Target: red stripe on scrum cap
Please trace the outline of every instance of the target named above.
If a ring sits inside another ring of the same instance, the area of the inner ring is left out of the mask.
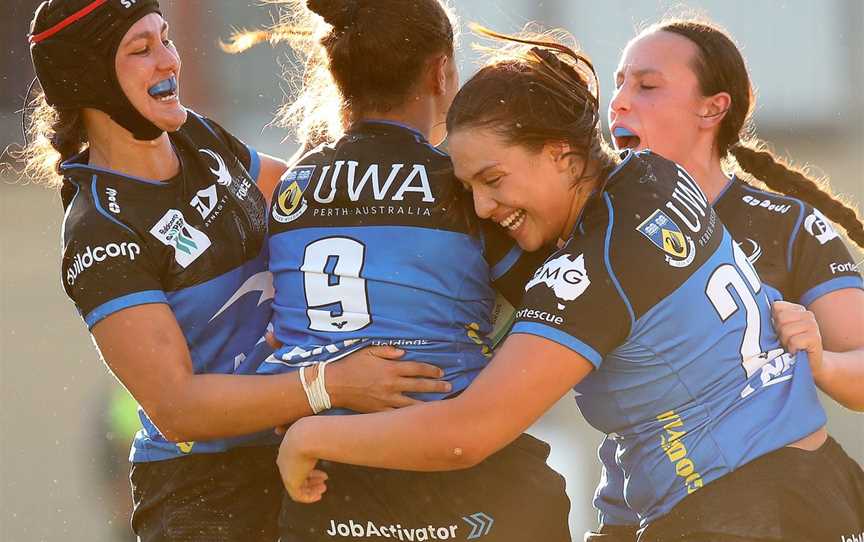
[[[57,33],[72,24],[86,16],[107,2],[109,0],[95,0],[95,1],[48,29],[38,34],[32,35],[29,38],[30,43],[33,44],[41,42]]]

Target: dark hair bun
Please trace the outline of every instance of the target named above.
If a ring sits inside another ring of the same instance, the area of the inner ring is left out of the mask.
[[[358,7],[358,0],[308,0],[306,2],[308,9],[319,15],[329,24],[336,28],[346,28],[352,25],[354,21]]]

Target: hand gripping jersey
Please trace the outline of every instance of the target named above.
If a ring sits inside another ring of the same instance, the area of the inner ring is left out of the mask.
[[[64,206],[62,279],[65,290],[90,328],[109,315],[126,308],[149,303],[168,303],[186,337],[195,373],[252,374],[270,351],[262,339],[271,316],[272,278],[267,270],[265,199],[255,185],[259,168],[259,155],[212,122],[190,112],[185,126],[169,136],[181,162],[181,174],[165,182],[153,182],[89,166],[87,152],[63,164],[64,183],[62,197]],[[140,408],[142,426],[133,443],[131,458],[135,462],[167,459],[188,453],[218,452],[242,443],[257,442],[262,436],[203,442],[174,443],[166,441]]]
[[[610,176],[606,190],[589,202],[571,240],[541,267],[526,287],[526,294],[512,332],[535,334],[567,346],[597,366],[575,389],[580,410],[591,425],[607,434],[614,444],[614,460],[623,473],[623,496],[644,525],[663,515],[688,494],[756,458],[803,437],[825,424],[805,355],[792,356],[783,351],[770,323],[770,298],[744,253],[736,246],[697,185],[681,167],[649,152],[627,152],[617,170]]]
[[[807,306],[823,295],[845,288],[864,288],[860,271],[842,240],[829,220],[816,209],[798,199],[754,188],[734,177],[714,203],[714,208],[749,261],[756,269],[764,287],[775,296]],[[598,451],[604,469],[594,502],[599,512],[600,523],[608,525],[638,524],[640,519],[627,507],[623,497],[623,476],[615,461],[615,443],[606,438]]]
[[[365,121],[354,125],[338,143],[313,150],[285,175],[274,195],[270,221],[271,266],[275,286],[274,315],[275,335],[285,345],[260,368],[264,372],[281,372],[328,359],[336,359],[364,345],[387,343],[406,349],[405,360],[419,360],[441,366],[455,394],[466,387],[491,356],[490,317],[495,297],[490,281],[517,303],[524,284],[538,262],[526,256],[500,228],[480,224],[473,211],[471,196],[456,181],[449,157],[426,142],[422,135],[409,127],[383,121]],[[421,399],[440,399],[443,394],[420,394]]]

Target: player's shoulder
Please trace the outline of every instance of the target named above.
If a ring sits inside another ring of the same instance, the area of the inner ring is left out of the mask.
[[[627,150],[622,153],[620,161],[607,177],[606,191],[614,207],[636,212],[617,217],[618,221],[627,219],[638,220],[641,215],[638,210],[643,209],[647,211],[668,199],[675,199],[676,194],[696,206],[700,215],[709,207],[707,199],[699,186],[682,166],[648,150],[638,152]]]
[[[704,263],[713,258],[724,239],[725,230],[701,188],[682,166],[650,152],[627,153],[618,167],[610,176],[604,197],[608,222],[604,238],[604,255],[610,274],[615,277],[626,297],[631,301],[637,318],[686,282]]]
[[[67,249],[80,245],[130,242],[139,238],[134,225],[129,223],[123,215],[119,202],[123,200],[121,184],[104,181],[100,182],[100,178],[94,176],[91,183],[78,183],[66,180],[63,188],[64,214],[61,232],[63,246]]]
[[[746,183],[736,177],[731,179],[728,188],[721,193],[715,204],[726,222],[734,222],[738,217],[750,221],[754,220],[773,223],[776,227],[780,224],[786,224],[788,229],[792,228],[802,217],[812,213],[813,207],[797,198],[761,189]]]

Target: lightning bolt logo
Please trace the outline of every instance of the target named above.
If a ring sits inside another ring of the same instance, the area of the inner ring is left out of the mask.
[[[261,292],[257,305],[258,307],[268,300],[273,299],[275,292],[273,284],[272,273],[265,271],[256,274],[248,278],[223,306],[219,309],[209,321],[211,322],[224,312],[240,298],[249,293],[259,291]]]

